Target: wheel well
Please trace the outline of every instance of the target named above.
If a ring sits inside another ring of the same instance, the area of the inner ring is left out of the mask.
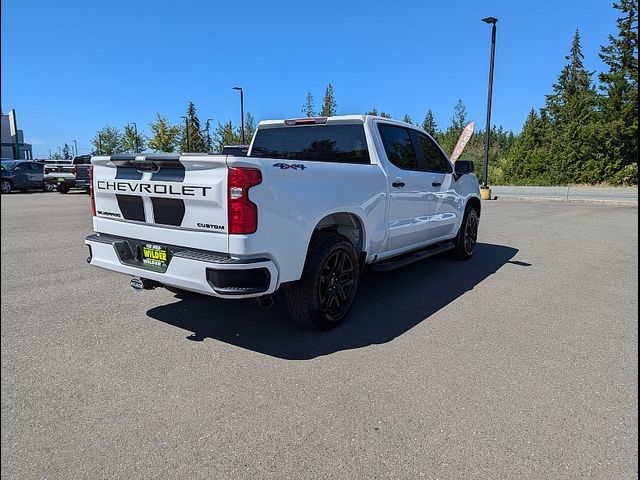
[[[364,230],[362,222],[359,217],[350,213],[342,212],[328,215],[321,220],[316,226],[313,232],[323,230],[334,231],[345,236],[353,245],[359,258],[363,252],[364,244]]]
[[[476,197],[470,197],[466,204],[471,206],[478,212],[478,216],[480,216],[481,212],[481,204],[480,200]]]

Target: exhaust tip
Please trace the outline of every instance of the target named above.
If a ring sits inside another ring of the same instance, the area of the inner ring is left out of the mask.
[[[134,278],[130,280],[130,285],[132,289],[136,292],[140,292],[144,290],[145,288],[143,280],[138,278]]]

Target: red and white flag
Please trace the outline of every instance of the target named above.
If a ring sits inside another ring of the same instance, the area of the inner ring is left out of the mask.
[[[455,162],[459,158],[468,142],[473,134],[475,122],[471,121],[463,130],[454,149],[454,150],[450,157],[451,161]]]

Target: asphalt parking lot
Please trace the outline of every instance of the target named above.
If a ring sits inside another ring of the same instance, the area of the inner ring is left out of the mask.
[[[181,299],[164,290],[133,294],[126,277],[87,266],[84,236],[92,231],[87,194],[5,194],[1,200],[2,280],[2,478],[500,478],[637,478],[638,268],[638,207],[496,200],[484,203],[477,255],[469,262],[454,262],[443,255],[387,274],[370,274],[362,284],[351,318],[341,328],[327,333],[308,332],[289,322],[281,300],[271,310],[260,310],[255,301],[228,302],[204,297]]]

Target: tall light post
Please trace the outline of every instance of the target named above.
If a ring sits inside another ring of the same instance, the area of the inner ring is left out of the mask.
[[[76,140],[73,140],[74,145],[74,149],[75,155],[76,156],[78,155],[78,151],[77,142]]]
[[[241,117],[241,128],[242,144],[245,145],[245,141],[244,120],[244,116],[243,95],[243,88],[238,86],[233,87],[234,90],[238,90],[240,91],[240,95]]]
[[[189,126],[188,117],[186,116],[181,116],[185,121],[186,142],[187,153],[189,150],[190,152],[190,145],[189,130]]]
[[[137,125],[135,122],[131,122],[131,123],[134,127],[134,153],[137,153],[138,151],[138,138]]]
[[[491,119],[492,97],[493,79],[496,35],[496,24],[499,19],[492,17],[488,17],[481,20],[484,22],[492,25],[491,42],[491,49],[489,75],[487,106],[486,123],[484,149],[484,175],[482,189],[485,193],[482,198],[486,195],[488,200],[491,196],[491,192],[488,186],[488,174],[490,127]]]
[[[207,118],[205,122],[206,129],[207,133],[207,149],[210,151],[207,153],[211,153],[212,147],[211,143],[210,128],[210,121],[215,120],[212,118]]]

